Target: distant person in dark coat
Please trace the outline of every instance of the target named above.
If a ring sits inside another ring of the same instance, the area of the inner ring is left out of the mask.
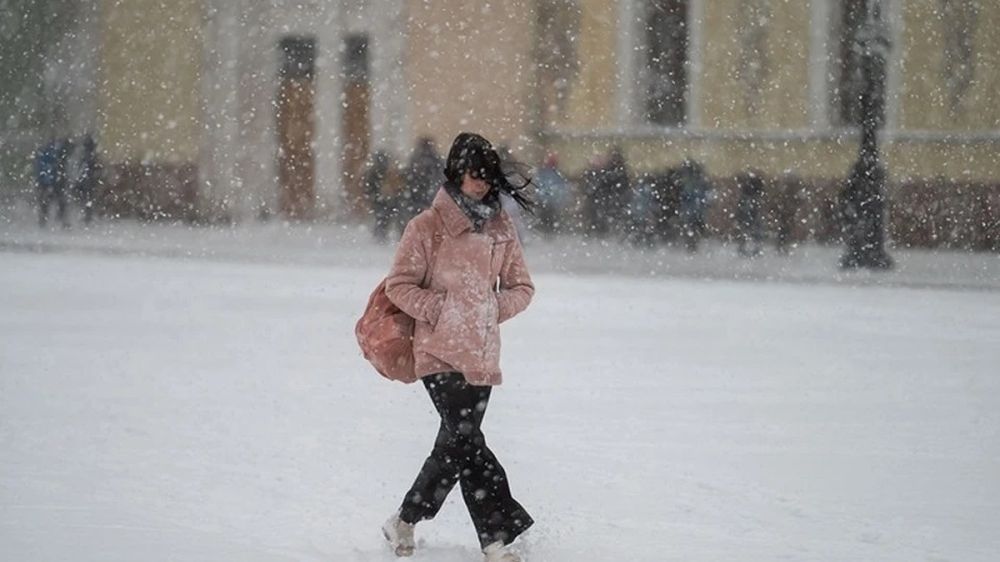
[[[701,239],[705,234],[707,227],[706,219],[707,211],[712,194],[711,186],[700,163],[690,160],[685,160],[679,171],[678,178],[681,188],[680,210],[682,229],[686,247],[689,252],[696,252]]]
[[[677,223],[679,214],[681,189],[678,170],[674,168],[667,168],[653,176],[652,184],[654,204],[653,215],[653,236],[660,241],[671,241],[676,239],[679,228]]]
[[[748,171],[737,176],[736,181],[740,193],[736,213],[738,248],[739,254],[746,257],[754,257],[762,254],[762,242],[763,236],[761,220],[764,195],[764,182],[757,171]]]
[[[587,200],[585,209],[587,234],[603,236],[613,232],[626,233],[629,225],[626,220],[626,213],[632,197],[628,171],[624,156],[620,149],[614,148],[606,158],[596,157],[589,168],[585,170],[582,179],[583,192]]]
[[[82,140],[76,164],[76,176],[74,180],[74,189],[82,207],[84,223],[88,225],[92,222],[95,204],[95,195],[99,172],[99,163],[97,155],[96,144],[92,136],[88,133]]]
[[[778,252],[784,255],[788,254],[793,243],[796,215],[801,202],[802,179],[790,174],[783,179],[783,187],[778,192],[778,198],[775,212],[776,232],[776,248]]]
[[[386,150],[378,150],[374,154],[364,177],[364,189],[373,217],[373,234],[377,241],[382,242],[387,240],[389,231],[398,221],[400,207],[404,200],[399,172],[392,156]]]
[[[67,215],[67,163],[70,144],[67,139],[52,138],[47,144],[40,148],[36,156],[36,169],[37,191],[39,211],[39,225],[43,227],[47,224],[50,204],[54,198],[57,204],[57,218],[62,226],[67,229],[70,225]]]
[[[603,215],[600,211],[599,202],[599,185],[604,168],[604,162],[602,156],[594,156],[587,167],[582,173],[580,180],[580,189],[583,197],[582,220],[582,231],[588,236],[602,234],[605,226],[602,222]]]
[[[649,173],[638,176],[632,189],[628,205],[627,220],[627,233],[626,238],[635,245],[650,247],[656,243],[656,226],[659,210],[659,203],[656,191],[657,175]]]
[[[543,234],[551,235],[562,229],[563,216],[569,204],[570,194],[570,187],[568,181],[558,168],[558,157],[554,154],[549,154],[543,163],[538,169],[533,181],[536,186],[536,192],[538,204],[538,221],[539,229]]]
[[[436,150],[433,140],[425,136],[418,139],[409,161],[405,176],[405,197],[401,203],[400,214],[400,222],[404,225],[412,218],[425,209],[429,208],[434,195],[444,180],[444,164],[443,160]]]
[[[610,153],[606,168],[600,178],[598,186],[599,194],[598,199],[599,203],[598,207],[603,216],[602,221],[605,225],[604,230],[616,233],[626,233],[630,224],[627,217],[628,204],[631,199],[631,187],[628,170],[624,155],[620,148],[616,147]]]

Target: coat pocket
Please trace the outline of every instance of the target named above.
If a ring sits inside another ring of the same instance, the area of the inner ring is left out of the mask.
[[[501,272],[509,247],[511,240],[507,239],[505,240],[497,240],[493,242],[491,252],[490,279],[495,283]]]
[[[441,306],[435,321],[429,324],[432,334],[442,322],[442,320],[448,312],[451,304],[451,298],[450,300],[451,292],[446,290],[442,294]]]

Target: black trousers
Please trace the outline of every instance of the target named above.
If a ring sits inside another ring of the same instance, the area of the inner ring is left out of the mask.
[[[415,481],[405,497],[401,509],[400,517],[404,522],[413,523],[433,518],[456,483],[460,484],[464,499],[482,546],[501,540],[507,545],[534,523],[521,505],[512,498],[505,471],[488,447],[480,428],[490,396],[491,387],[469,385],[460,373],[449,372],[426,376],[422,380],[441,418],[440,428],[430,455],[425,461]]]

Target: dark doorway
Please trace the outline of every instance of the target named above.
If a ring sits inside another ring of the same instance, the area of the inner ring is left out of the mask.
[[[316,40],[309,37],[286,37],[281,40],[282,63],[280,69],[280,84],[276,108],[277,116],[280,210],[283,215],[292,219],[306,219],[312,216],[315,201],[313,140],[314,136],[314,100],[315,96],[314,73],[316,53]]]

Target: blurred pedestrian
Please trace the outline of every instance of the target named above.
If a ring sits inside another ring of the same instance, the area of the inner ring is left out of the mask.
[[[626,215],[628,223],[626,238],[633,244],[639,246],[653,246],[656,240],[655,231],[658,208],[658,203],[656,195],[656,176],[651,173],[639,175],[631,192]]]
[[[544,234],[550,236],[563,229],[563,217],[569,206],[571,193],[569,183],[558,167],[558,156],[554,153],[550,153],[538,169],[533,181],[538,203],[538,220],[539,230]]]
[[[775,208],[776,238],[775,242],[777,251],[783,255],[787,255],[792,245],[797,214],[801,201],[802,180],[795,175],[786,175],[781,182],[781,186],[777,192],[778,196]]]
[[[672,168],[667,168],[662,171],[654,174],[651,178],[654,204],[653,215],[653,236],[660,242],[672,241],[677,238],[677,234],[679,230],[678,221],[680,202],[680,186],[678,169]]]
[[[82,142],[78,143],[78,148],[74,149],[73,170],[73,184],[75,195],[82,208],[84,224],[89,225],[92,221],[94,213],[96,188],[99,175],[99,164],[95,141],[89,133],[83,136]]]
[[[631,197],[631,190],[628,171],[624,156],[620,148],[616,147],[606,156],[595,156],[589,168],[585,171],[582,179],[584,194],[587,200],[586,211],[587,234],[602,236],[614,233],[619,234],[626,234],[629,224],[626,219],[626,214]]]
[[[67,215],[67,163],[70,146],[68,139],[62,138],[52,138],[37,151],[36,158],[36,178],[37,198],[39,210],[39,224],[42,228],[47,224],[51,202],[55,200],[57,207],[56,217],[63,228],[69,228],[70,224]]]
[[[609,155],[606,168],[600,178],[598,189],[599,210],[603,215],[602,221],[605,225],[604,231],[622,235],[627,234],[630,224],[627,214],[628,206],[632,194],[628,170],[624,155],[620,147],[614,147]]]
[[[383,242],[387,240],[389,231],[397,221],[400,205],[403,199],[402,194],[401,178],[394,160],[387,150],[377,150],[373,155],[364,177],[365,194],[372,214],[373,222],[373,235],[377,241]]]
[[[605,158],[601,155],[593,155],[587,167],[582,173],[580,180],[580,189],[583,200],[582,210],[582,229],[585,235],[590,236],[603,234],[606,230],[606,225],[603,221],[604,215],[600,208],[600,200],[604,197],[600,192],[601,178],[605,169]]]
[[[400,214],[400,221],[404,225],[421,211],[429,207],[433,197],[444,178],[443,174],[444,164],[436,149],[434,142],[430,137],[423,136],[418,138],[408,164],[405,176],[405,199],[401,201]]]
[[[762,253],[762,243],[763,235],[761,215],[765,190],[763,180],[758,171],[750,170],[736,176],[736,180],[739,196],[736,212],[738,251],[741,256],[748,257],[756,257]]]
[[[396,556],[411,556],[415,548],[414,528],[417,523],[434,518],[455,485],[459,483],[487,562],[517,562],[521,560],[507,545],[533,524],[532,518],[512,496],[506,472],[486,442],[481,426],[493,386],[501,384],[499,325],[526,308],[535,292],[511,217],[501,208],[501,197],[509,197],[529,211],[533,203],[523,193],[528,184],[512,184],[501,168],[500,156],[484,137],[464,132],[455,139],[446,161],[445,182],[430,206],[407,225],[385,284],[386,297],[415,320],[413,339],[414,375],[422,381],[441,420],[434,446],[398,509],[381,528]]]
[[[680,168],[678,177],[681,188],[680,211],[682,226],[682,232],[688,252],[696,252],[700,242],[707,230],[706,216],[712,193],[712,188],[701,164],[691,159],[686,159]]]

